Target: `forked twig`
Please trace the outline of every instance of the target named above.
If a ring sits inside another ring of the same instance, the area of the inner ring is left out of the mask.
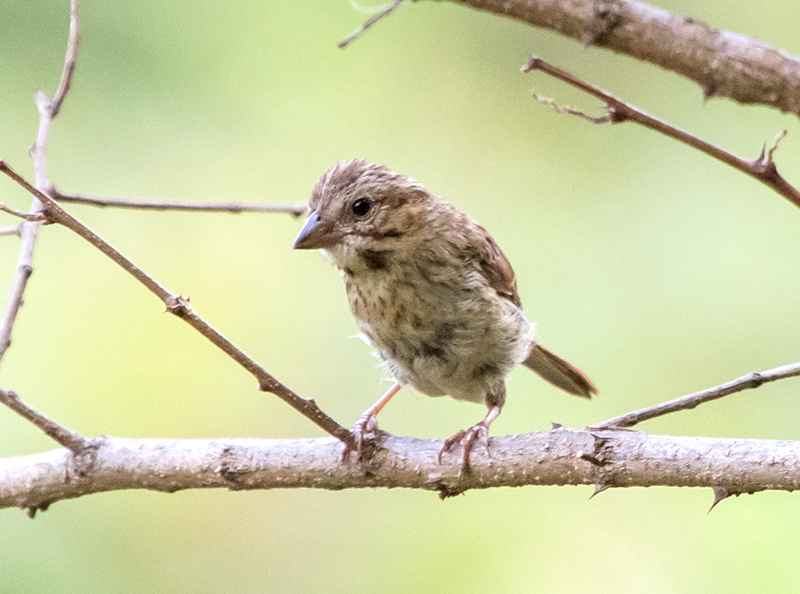
[[[70,0],[70,23],[65,61],[59,84],[52,100],[48,101],[44,93],[39,91],[36,96],[36,104],[39,111],[39,124],[36,140],[30,151],[35,173],[35,187],[42,192],[48,192],[51,186],[47,176],[46,150],[51,124],[58,112],[69,90],[76,63],[79,41],[78,0]],[[40,216],[44,208],[43,203],[34,197],[28,214],[34,218],[21,224],[19,232],[21,240],[17,266],[12,281],[6,308],[0,327],[0,362],[10,346],[13,327],[23,300],[23,296],[33,269],[32,264],[38,232],[43,221],[35,219]]]
[[[535,56],[531,56],[521,70],[527,73],[537,69],[558,79],[601,100],[605,103],[608,117],[593,119],[597,123],[609,122],[614,123],[629,121],[637,123],[679,141],[704,153],[742,172],[768,186],[800,208],[800,191],[785,180],[778,172],[773,157],[778,144],[785,135],[785,131],[779,133],[772,148],[767,151],[765,146],[758,158],[753,161],[747,161],[733,155],[701,139],[652,116],[569,73]],[[584,114],[579,114],[585,118],[592,119]],[[563,110],[571,113],[575,110]]]
[[[188,299],[173,294],[139,268],[104,240],[60,207],[57,202],[36,188],[9,166],[4,160],[0,159],[0,172],[4,173],[43,203],[46,207],[46,215],[50,221],[63,225],[90,243],[136,279],[165,304],[168,312],[172,313],[181,318],[243,367],[258,380],[260,389],[276,395],[331,435],[354,447],[353,437],[351,433],[322,411],[313,400],[301,398],[264,369],[226,338],[201,318],[190,305]]]
[[[764,384],[781,379],[800,376],[800,362],[760,372],[753,372],[726,383],[695,393],[687,395],[649,407],[621,415],[602,422],[591,425],[588,429],[597,430],[631,427],[643,421],[648,420],[674,412],[691,409],[703,403],[718,399],[731,394],[758,387]]]

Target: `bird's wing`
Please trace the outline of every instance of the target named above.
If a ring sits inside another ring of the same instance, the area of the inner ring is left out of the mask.
[[[510,263],[490,234],[480,225],[474,224],[473,230],[474,236],[470,242],[480,271],[486,279],[490,287],[496,290],[499,295],[507,299],[519,307],[521,303],[517,290],[516,278]]]

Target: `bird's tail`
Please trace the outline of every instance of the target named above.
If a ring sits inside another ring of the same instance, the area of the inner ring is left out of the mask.
[[[539,375],[544,379],[559,388],[573,395],[588,398],[597,393],[597,389],[591,381],[582,371],[534,341],[530,354],[523,364]]]

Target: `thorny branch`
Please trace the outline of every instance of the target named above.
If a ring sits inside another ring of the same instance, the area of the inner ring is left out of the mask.
[[[538,100],[548,103],[558,111],[580,116],[595,123],[617,123],[632,121],[665,135],[702,152],[738,170],[768,186],[800,208],[800,192],[790,184],[778,173],[773,156],[779,142],[785,136],[786,130],[779,133],[772,148],[767,151],[765,145],[756,161],[745,161],[701,139],[652,116],[567,72],[535,56],[531,56],[522,71],[527,73],[536,70],[544,72],[560,80],[605,102],[607,115],[600,118],[592,118],[576,110],[557,106],[550,100],[534,95]]]
[[[129,489],[145,489],[170,493],[189,488],[226,488],[232,490],[303,488],[339,490],[349,488],[412,488],[438,492],[443,499],[473,489],[531,485],[595,485],[595,494],[613,487],[677,486],[714,488],[716,501],[727,496],[766,490],[800,490],[800,441],[661,436],[632,431],[607,431],[572,430],[558,427],[550,431],[490,438],[491,458],[479,447],[471,454],[471,473],[459,478],[459,456],[446,456],[442,465],[436,459],[443,442],[383,434],[368,463],[341,463],[343,444],[331,438],[268,440],[244,439],[195,440],[98,438],[92,441],[92,456],[75,473],[73,457],[63,450],[0,460],[0,509],[15,506],[33,511],[46,508],[53,502],[101,492]]]

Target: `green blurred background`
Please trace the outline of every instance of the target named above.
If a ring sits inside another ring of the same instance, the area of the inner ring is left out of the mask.
[[[512,373],[507,407],[492,429],[495,435],[548,429],[552,420],[576,427],[800,358],[800,211],[770,190],[721,164],[633,124],[597,127],[532,101],[530,89],[599,114],[598,104],[543,76],[518,73],[528,53],[535,53],[742,157],[752,158],[784,127],[790,131],[776,155],[781,172],[800,185],[800,128],[796,117],[716,99],[704,104],[700,88],[676,75],[504,19],[446,3],[408,3],[343,52],[334,45],[367,18],[346,2],[84,2],[82,6],[82,47],[72,91],[53,127],[49,150],[50,178],[61,190],[120,197],[154,196],[187,201],[295,202],[306,198],[319,176],[337,159],[363,157],[411,175],[473,216],[493,233],[514,265],[523,301],[545,344],[585,369],[602,391],[593,403],[566,398],[523,369]],[[712,491],[679,489],[611,490],[588,502],[591,487],[498,489],[441,502],[432,493],[412,491],[110,493],[57,504],[31,521],[19,510],[0,511],[0,592],[458,592],[750,592],[797,587],[799,496],[772,492],[726,501],[707,516]],[[42,229],[33,276],[0,377],[0,385],[83,435],[190,438],[319,436],[321,431],[271,395],[259,394],[252,379],[89,245],[61,227]],[[290,216],[150,213],[71,206],[69,210],[174,292],[189,296],[199,313],[288,385],[349,426],[389,383],[356,333],[337,272],[318,254],[290,250],[301,223]],[[0,28],[0,155],[28,176],[37,115],[31,98],[38,89],[53,94],[62,65],[68,23],[67,0],[5,1]],[[799,380],[788,380],[645,424],[648,432],[688,435],[800,439]],[[661,7],[748,34],[798,55],[796,2],[775,0],[762,3],[663,1]],[[381,426],[391,433],[442,438],[482,417],[482,407],[420,396],[408,390],[381,414]],[[8,410],[0,410],[0,457],[50,451],[54,444]],[[19,250],[16,238],[0,238],[0,295],[4,302]],[[31,199],[7,180],[0,180],[0,202],[26,210]]]

